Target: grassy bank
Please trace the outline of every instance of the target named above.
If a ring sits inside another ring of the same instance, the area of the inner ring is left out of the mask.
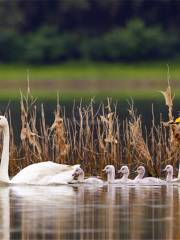
[[[5,80],[16,80],[23,81],[26,79],[27,69],[31,70],[30,71],[30,76],[32,80],[36,80],[40,81],[47,80],[59,80],[64,79],[68,80],[77,79],[92,79],[90,80],[99,79],[106,80],[113,79],[121,80],[132,79],[162,81],[166,80],[167,67],[167,63],[169,64],[172,76],[174,80],[178,79],[180,75],[179,63],[175,62],[170,63],[166,62],[148,63],[132,63],[127,64],[115,63],[100,63],[78,62],[64,63],[57,65],[38,66],[20,65],[8,65],[0,64],[0,81]]]
[[[56,92],[59,91],[63,99],[71,100],[75,98],[83,98],[88,99],[94,96],[100,99],[106,98],[107,96],[119,99],[125,99],[131,97],[141,99],[155,99],[159,97],[158,89],[165,89],[167,82],[167,67],[165,62],[151,63],[121,64],[91,63],[77,63],[70,63],[48,66],[4,65],[0,65],[0,82],[1,86],[0,91],[0,99],[4,100],[11,99],[19,99],[19,89],[23,90],[27,88],[27,70],[29,69],[30,86],[34,95],[42,99],[56,99]],[[171,84],[174,90],[176,88],[176,97],[180,97],[180,91],[178,91],[180,83],[180,73],[179,62],[170,62]]]

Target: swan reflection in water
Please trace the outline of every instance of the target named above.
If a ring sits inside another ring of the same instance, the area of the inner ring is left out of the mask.
[[[180,239],[180,232],[179,228],[180,220],[180,188],[175,186],[144,187],[140,186],[124,186],[108,185],[103,187],[91,186],[85,186],[82,184],[75,186],[18,186],[0,187],[0,239],[4,240],[13,239],[81,239],[133,239],[165,239],[169,240],[176,239]]]
[[[9,187],[1,186],[0,189],[0,239],[3,240],[9,240],[10,238],[10,202],[9,191]]]
[[[60,225],[60,229],[67,225],[71,216],[71,206],[75,204],[75,199],[74,197],[76,194],[72,187],[64,186],[39,187],[37,186],[33,187],[27,186],[12,186],[0,188],[0,220],[3,224],[0,225],[0,239],[8,240],[9,239],[37,239],[43,235],[42,239],[51,239],[58,238],[59,230]]]

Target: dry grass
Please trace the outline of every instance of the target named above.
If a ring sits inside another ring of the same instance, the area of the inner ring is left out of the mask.
[[[78,106],[74,105],[72,112],[72,118],[68,119],[62,111],[59,101],[59,97],[57,97],[57,106],[54,116],[54,122],[51,127],[47,126],[44,111],[44,105],[41,106],[41,118],[37,117],[36,99],[32,98],[29,88],[26,95],[21,94],[21,125],[20,142],[17,146],[14,141],[14,127],[11,123],[11,115],[10,111],[8,115],[10,126],[10,175],[14,175],[21,169],[30,164],[42,161],[50,160],[59,163],[74,164],[79,162],[88,174],[100,174],[103,167],[107,164],[113,164],[118,168],[123,164],[128,164],[129,167],[133,169],[142,163],[148,171],[149,175],[156,176],[161,176],[161,169],[165,164],[170,163],[175,165],[179,158],[180,136],[180,126],[170,124],[174,119],[172,114],[173,102],[170,85],[169,84],[167,90],[163,94],[165,102],[168,107],[169,119],[168,123],[159,122],[159,125],[155,125],[153,110],[152,105],[152,122],[151,129],[147,132],[146,126],[142,126],[141,116],[137,114],[132,101],[129,107],[129,118],[120,122],[117,112],[117,105],[112,103],[112,99],[107,99],[107,104],[100,104],[99,108],[95,111],[93,98],[89,105],[84,108],[81,102]],[[0,150],[2,150],[2,145],[0,145]]]

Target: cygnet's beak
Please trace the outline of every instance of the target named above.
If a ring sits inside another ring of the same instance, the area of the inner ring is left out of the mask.
[[[105,167],[102,171],[102,172],[106,172],[106,171]]]
[[[166,168],[162,170],[162,172],[166,172],[167,171]]]
[[[118,173],[122,173],[122,172],[121,168],[119,171],[118,169]]]

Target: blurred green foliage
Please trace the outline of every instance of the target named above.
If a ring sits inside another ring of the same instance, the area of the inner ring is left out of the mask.
[[[0,62],[18,62],[23,63],[46,64],[72,60],[79,60],[108,61],[116,62],[121,61],[137,61],[146,59],[150,60],[159,59],[167,59],[179,56],[180,44],[179,38],[180,34],[179,26],[180,22],[180,1],[168,0],[127,0],[123,0],[119,1],[115,0],[47,0],[26,1],[22,0],[12,0],[14,1],[0,0]]]
[[[105,43],[107,58],[109,60],[115,61],[118,60],[124,60],[126,61],[131,60],[154,59],[167,57],[171,56],[175,56],[177,52],[178,42],[178,37],[174,36],[164,32],[158,27],[146,27],[142,21],[138,20],[134,20],[129,22],[125,28],[113,30],[113,31],[105,35],[104,39]]]
[[[34,63],[47,63],[63,61],[69,60],[77,57],[79,53],[78,48],[78,39],[76,35],[74,34],[67,33],[59,34],[55,28],[51,28],[43,27],[38,31],[34,33],[31,33],[27,38],[25,50],[25,54],[24,54],[26,63],[27,62]]]
[[[48,27],[44,27],[35,32],[22,36],[18,35],[18,33],[13,31],[1,31],[0,38],[0,57],[2,62],[13,62],[15,61],[40,64],[44,64],[53,63],[70,60],[82,59],[98,61],[132,61],[146,59],[160,59],[168,57],[176,57],[178,48],[180,47],[180,44],[177,37],[164,32],[158,27],[146,27],[142,21],[138,20],[134,20],[129,22],[124,28],[118,29],[118,28],[111,31],[100,36],[91,38],[80,36],[76,33],[58,33],[57,29]]]
[[[23,39],[16,33],[18,32],[12,31],[7,30],[5,31],[1,31],[0,36],[0,60],[3,62],[14,62],[19,60],[23,60],[23,56],[25,51],[25,39]]]

